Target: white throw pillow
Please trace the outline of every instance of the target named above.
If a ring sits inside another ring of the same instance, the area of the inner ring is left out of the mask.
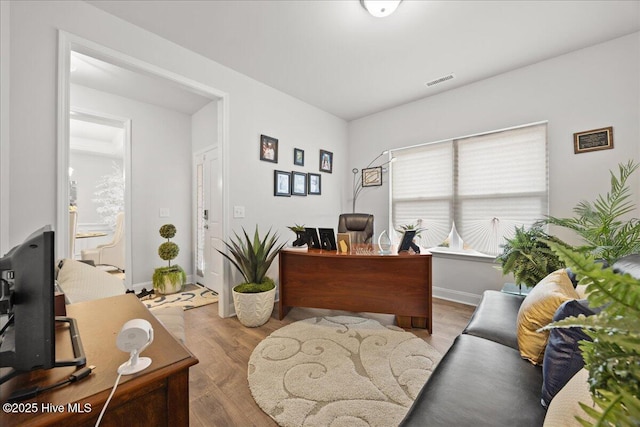
[[[69,303],[75,303],[125,294],[126,290],[122,280],[110,274],[85,263],[69,259],[65,259],[58,273],[57,279],[57,283],[64,293],[66,298]]]
[[[595,421],[583,411],[579,404],[581,402],[592,407],[596,407],[589,392],[588,377],[588,372],[585,368],[575,374],[572,378],[558,393],[552,400],[547,411],[544,422],[543,427],[580,427],[582,426],[575,417],[576,415],[583,419],[591,422]]]

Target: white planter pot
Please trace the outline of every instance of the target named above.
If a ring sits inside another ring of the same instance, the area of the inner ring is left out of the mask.
[[[233,297],[236,314],[240,322],[247,327],[256,327],[265,324],[269,319],[273,310],[275,298],[276,288],[265,292],[257,293],[239,293],[233,290]]]
[[[164,295],[173,294],[181,291],[185,284],[180,281],[175,284],[173,284],[166,275],[164,278],[164,285],[165,283],[164,289],[155,288],[154,291],[157,294]]]

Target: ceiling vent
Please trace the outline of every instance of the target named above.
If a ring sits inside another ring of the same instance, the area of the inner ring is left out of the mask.
[[[441,77],[425,83],[426,87],[431,87],[433,86],[455,78],[455,73],[451,73],[449,74]]]

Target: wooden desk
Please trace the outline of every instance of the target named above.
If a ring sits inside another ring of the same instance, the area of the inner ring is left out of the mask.
[[[132,293],[119,296],[74,304],[67,306],[67,315],[77,320],[80,335],[87,358],[87,365],[96,365],[95,369],[90,376],[78,382],[45,392],[33,399],[25,401],[36,411],[29,414],[21,414],[0,412],[0,426],[33,425],[78,426],[93,426],[116,380],[118,366],[127,360],[129,355],[119,350],[115,343],[117,335],[124,323],[132,318],[143,318],[150,322],[154,330],[154,342],[141,354],[152,359],[151,366],[138,374],[123,376],[101,422],[101,426],[189,426],[189,393],[188,368],[199,362],[185,347],[170,334]],[[67,378],[74,371],[75,367],[61,367],[48,370],[41,370],[19,375],[1,385],[0,400],[4,404],[12,391],[36,385],[45,386]],[[71,357],[72,350],[67,326],[58,325],[56,331],[56,353],[58,359]],[[62,412],[51,412],[53,408],[62,408]],[[69,407],[75,403],[79,403],[73,408]]]
[[[432,333],[432,283],[431,254],[371,255],[339,254],[334,251],[312,250],[304,251],[284,249],[279,254],[279,315],[281,319],[287,314],[290,308],[295,306],[304,307],[395,314],[399,325],[404,328],[417,327],[427,328]]]

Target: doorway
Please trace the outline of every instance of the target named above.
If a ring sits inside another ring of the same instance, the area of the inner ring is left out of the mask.
[[[221,178],[220,190],[217,194],[221,211],[219,226],[221,239],[225,239],[228,233],[228,220],[225,207],[228,202],[226,155],[228,151],[228,95],[210,87],[190,79],[68,33],[59,30],[58,92],[59,96],[58,111],[58,211],[56,228],[58,235],[69,235],[69,213],[68,204],[70,191],[68,174],[70,151],[69,147],[70,97],[71,74],[70,63],[72,52],[86,55],[140,76],[164,82],[172,90],[180,89],[188,97],[190,93],[206,98],[207,102],[215,101],[219,104],[217,122],[219,171]],[[153,268],[153,260],[145,262],[145,257],[154,255],[152,250],[139,251],[136,247],[136,240],[140,246],[144,241],[154,241],[157,237],[157,232],[142,232],[138,226],[132,235],[132,223],[144,221],[151,215],[162,217],[163,208],[155,209],[155,214],[136,214],[134,205],[128,201],[124,203],[130,207],[127,213],[129,220],[125,224],[125,236],[133,250],[127,252],[127,276],[131,281],[129,289],[138,290],[150,284],[150,274],[146,274],[146,270]],[[219,291],[219,315],[225,317],[231,314],[230,290],[224,284]],[[56,249],[59,257],[68,256],[69,250],[68,240],[58,239]],[[144,163],[145,158],[131,156],[131,172],[127,176],[136,176],[136,160]],[[192,235],[196,224],[191,223],[190,227],[192,232],[187,234]],[[227,270],[221,270],[223,279],[228,274]],[[137,250],[140,256],[133,257],[131,253]],[[187,150],[193,149],[188,143],[183,146]],[[136,144],[134,139],[131,146],[134,153]],[[135,276],[136,269],[140,272],[137,280]],[[189,211],[188,218],[194,217]],[[139,265],[132,263],[133,258]],[[181,209],[183,216],[187,213]],[[192,156],[190,152],[188,158]]]

